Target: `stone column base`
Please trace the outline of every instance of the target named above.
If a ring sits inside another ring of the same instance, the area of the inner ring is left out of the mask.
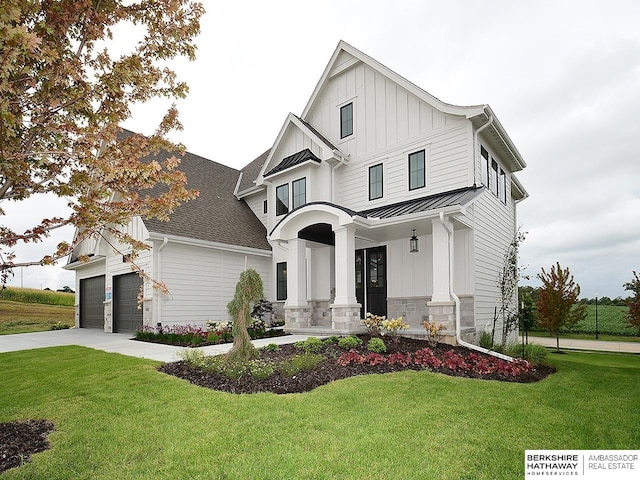
[[[292,329],[309,328],[311,324],[313,308],[307,305],[307,306],[284,306],[285,326],[285,330]]]
[[[347,332],[356,332],[362,329],[360,314],[361,304],[349,305],[341,305],[333,304],[330,305],[331,311],[331,324],[332,330]]]
[[[445,332],[452,332],[455,337],[455,302],[436,302],[427,302],[429,322],[434,322],[437,324],[443,324]]]

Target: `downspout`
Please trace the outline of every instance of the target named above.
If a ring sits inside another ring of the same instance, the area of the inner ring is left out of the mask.
[[[479,133],[488,127],[493,123],[494,119],[493,115],[490,112],[488,121],[477,129],[474,133],[473,142],[474,153],[473,154],[473,175],[474,185],[476,185],[476,171],[477,157],[479,154],[478,143]]]
[[[158,271],[157,273],[158,281],[162,281],[162,270],[161,251],[165,248],[168,243],[168,237],[164,237],[162,243],[158,249],[158,258],[157,262],[158,266]],[[161,293],[158,293],[157,316],[156,320],[156,324],[160,323],[161,325],[162,319],[162,300]]]
[[[462,340],[461,335],[461,320],[460,299],[455,293],[453,287],[454,250],[452,245],[453,237],[453,230],[444,222],[444,212],[440,212],[439,219],[440,222],[447,232],[448,236],[449,264],[449,294],[454,299],[455,305],[455,314],[456,340],[458,344],[470,349],[500,358],[507,361],[513,361],[512,357],[495,352]]]

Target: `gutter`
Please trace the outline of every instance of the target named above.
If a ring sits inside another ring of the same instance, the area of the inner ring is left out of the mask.
[[[462,340],[461,335],[461,322],[460,299],[455,293],[453,287],[453,271],[454,259],[453,254],[454,252],[452,244],[453,238],[453,230],[448,227],[444,220],[444,212],[440,212],[439,219],[440,222],[447,232],[448,236],[449,264],[449,290],[450,296],[454,299],[456,310],[456,340],[458,344],[468,348],[474,350],[511,362],[514,361],[512,357],[495,352]]]
[[[490,111],[488,120],[485,124],[481,126],[474,132],[473,143],[474,152],[473,157],[474,161],[473,162],[473,176],[474,186],[476,183],[476,173],[477,157],[479,154],[478,143],[479,133],[485,129],[493,124],[494,119],[493,115]]]

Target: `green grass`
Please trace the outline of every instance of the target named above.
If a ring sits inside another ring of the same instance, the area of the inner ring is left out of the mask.
[[[47,305],[35,303],[25,303],[14,301],[9,301],[0,299],[0,335],[51,330],[52,326],[58,323],[66,324],[70,327],[74,325],[75,310],[73,306],[53,305]]]
[[[56,292],[54,291],[23,288],[7,287],[6,289],[0,290],[0,300],[7,300],[17,302],[53,305],[74,306],[75,302],[75,294],[71,293]]]
[[[640,394],[640,356],[582,353],[548,356],[560,372],[537,384],[515,384],[447,377],[436,373],[410,371],[392,374],[362,376],[336,382],[307,393],[279,396],[274,394],[236,395],[208,390],[156,371],[156,362],[76,347],[53,348],[0,354],[0,422],[44,417],[55,421],[56,431],[50,435],[52,449],[34,456],[34,463],[4,473],[5,479],[99,479],[358,478],[511,479],[524,477],[524,449],[636,449],[640,443],[640,412],[636,405]]]

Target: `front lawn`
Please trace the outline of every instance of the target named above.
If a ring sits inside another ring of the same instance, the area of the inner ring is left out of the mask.
[[[34,455],[32,463],[3,473],[3,478],[93,479],[304,478],[406,478],[511,479],[524,476],[524,449],[637,449],[640,444],[640,413],[636,407],[640,392],[640,356],[572,352],[566,355],[548,357],[559,372],[535,384],[519,384],[451,377],[424,371],[362,376],[334,382],[303,394],[277,395],[273,394],[235,395],[202,388],[156,371],[158,363],[79,347],[60,347],[0,354],[0,422],[33,419],[51,419],[57,430],[50,435],[51,450]]]

